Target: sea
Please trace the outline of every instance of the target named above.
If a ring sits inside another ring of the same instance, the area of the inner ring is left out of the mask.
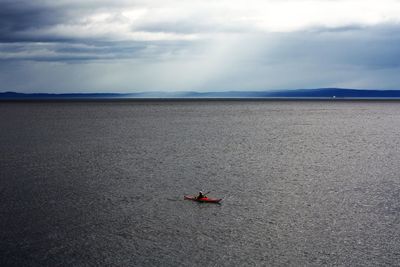
[[[208,100],[127,101],[62,101],[0,102],[0,266],[391,266],[400,265],[400,101],[238,101]],[[196,195],[200,190],[208,192],[210,197],[223,198],[221,204],[200,203],[184,200],[184,195]]]

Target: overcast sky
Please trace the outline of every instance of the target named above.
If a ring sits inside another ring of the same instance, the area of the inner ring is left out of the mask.
[[[195,91],[262,90],[331,87],[378,89],[400,89],[400,0],[211,0],[85,0],[0,0],[0,91],[37,92],[107,92],[170,91],[190,90]]]

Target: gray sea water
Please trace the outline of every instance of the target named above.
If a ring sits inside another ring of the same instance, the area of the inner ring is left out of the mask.
[[[171,102],[124,102],[0,103],[0,266],[298,266],[342,265],[347,266],[369,266],[400,265],[400,102],[355,102],[191,101]],[[199,190],[211,191],[210,196],[224,198],[221,205],[198,203],[182,199],[185,194],[194,194]]]

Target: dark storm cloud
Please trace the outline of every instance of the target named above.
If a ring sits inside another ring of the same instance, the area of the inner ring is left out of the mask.
[[[46,38],[41,40],[41,37],[31,36],[28,34],[31,29],[36,29],[55,25],[63,22],[67,17],[63,10],[56,9],[49,6],[32,1],[6,1],[0,1],[0,42],[6,42],[37,41],[47,41]],[[47,37],[52,41],[57,38]]]
[[[188,45],[184,43],[162,42],[115,42],[111,43],[107,42],[92,42],[83,43],[77,42],[66,42],[38,43],[30,42],[8,43],[0,44],[0,49],[3,55],[0,60],[4,62],[11,61],[42,61],[72,63],[77,62],[83,63],[87,61],[100,60],[126,60],[134,58],[147,59],[151,60],[156,56],[162,55],[167,49],[169,53],[178,53]]]
[[[162,55],[166,53],[175,53],[189,44],[184,41],[177,42],[173,40],[169,41],[156,40],[152,41],[140,40],[124,40],[125,36],[119,37],[106,36],[118,32],[111,27],[108,33],[91,34],[97,30],[101,30],[105,25],[91,25],[90,17],[98,12],[115,12],[108,19],[110,23],[124,19],[121,14],[121,10],[128,2],[132,5],[133,1],[122,1],[115,3],[108,1],[88,1],[81,3],[70,1],[59,1],[55,2],[39,0],[35,1],[18,1],[0,0],[0,60],[4,62],[15,60],[62,62],[82,62],[96,60],[105,60],[139,58],[148,58]],[[94,30],[84,29],[90,25]]]
[[[118,8],[124,7],[124,2],[113,4],[109,1],[88,1],[84,2],[59,0],[55,1],[37,0],[33,1],[27,0],[0,0],[0,42],[88,42],[97,41],[96,38],[85,37],[79,35],[79,31],[65,36],[61,31],[59,34],[49,33],[45,31],[57,26],[85,26],[85,16],[92,14],[98,11],[111,10]]]

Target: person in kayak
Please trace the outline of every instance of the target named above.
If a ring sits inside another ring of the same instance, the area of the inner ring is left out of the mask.
[[[199,193],[197,197],[197,199],[201,199],[206,197],[206,195],[201,191],[199,191]]]

